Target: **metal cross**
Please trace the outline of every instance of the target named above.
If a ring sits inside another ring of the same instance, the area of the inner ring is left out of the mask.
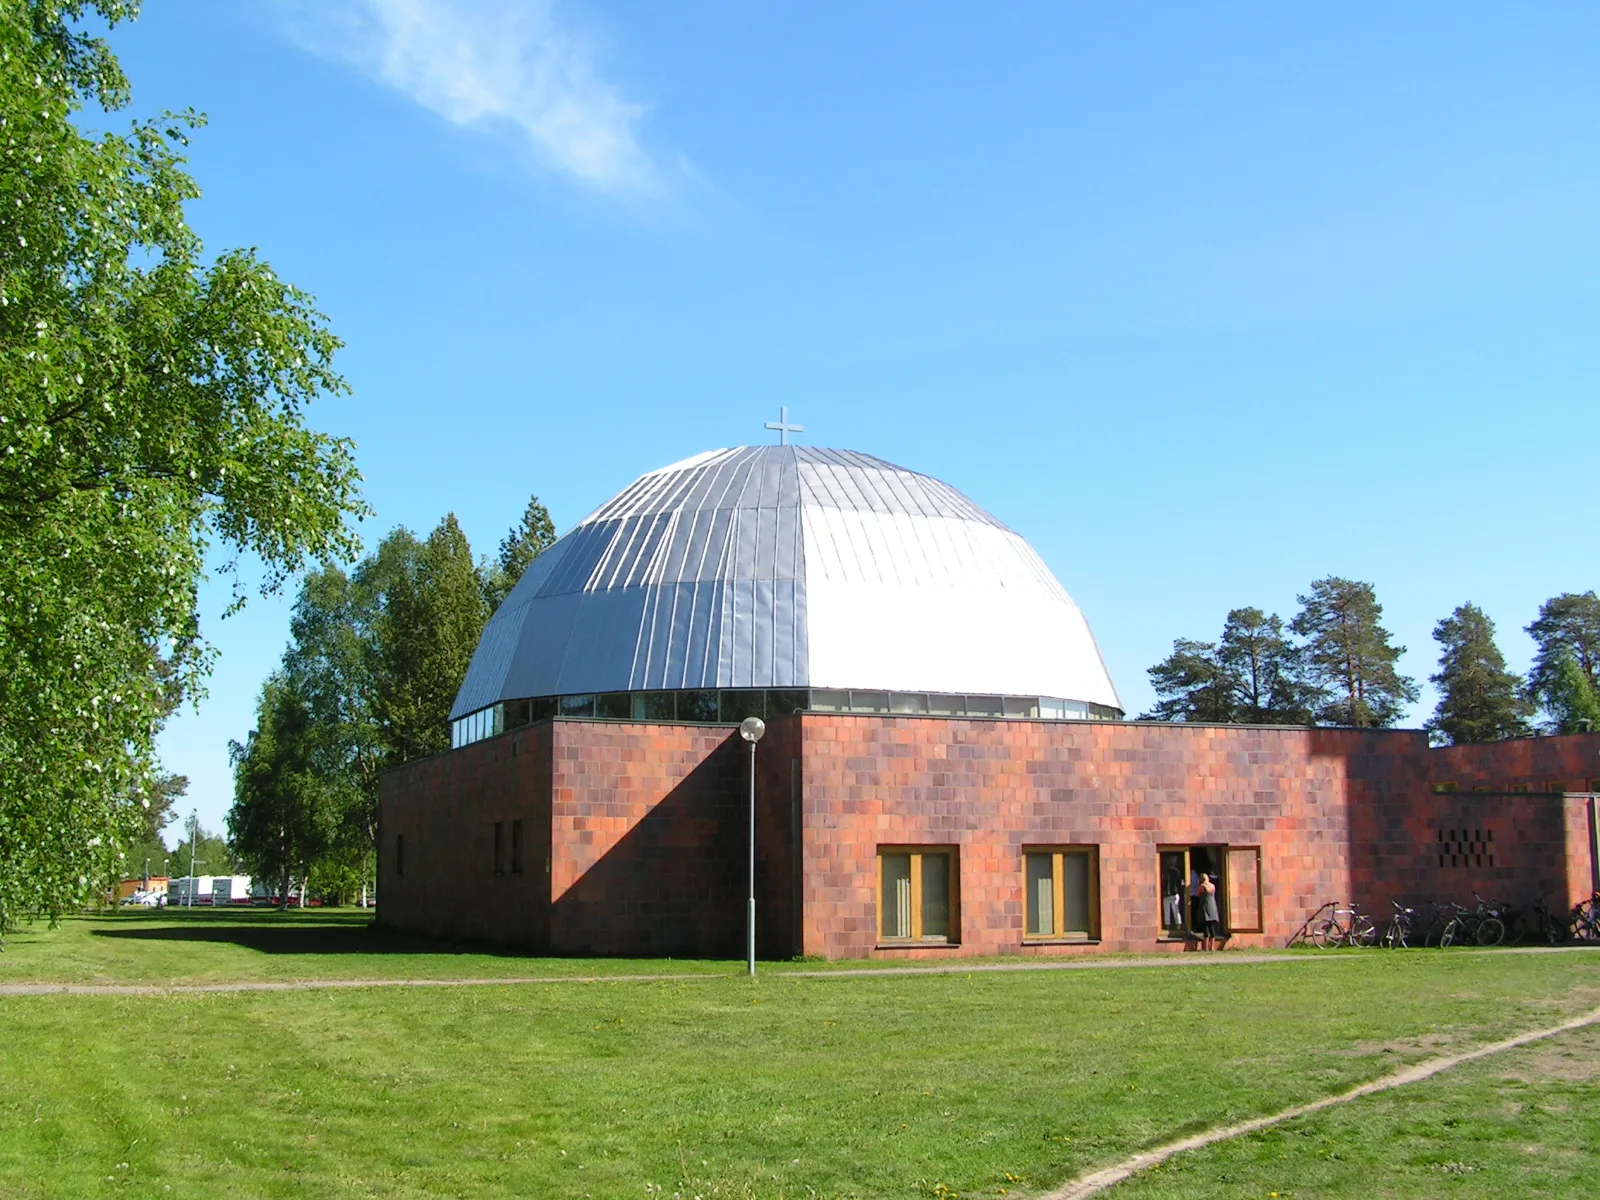
[[[770,422],[765,423],[766,429],[780,432],[781,445],[789,445],[789,433],[794,432],[804,432],[804,426],[789,424],[787,405],[780,407],[780,421],[776,423]]]

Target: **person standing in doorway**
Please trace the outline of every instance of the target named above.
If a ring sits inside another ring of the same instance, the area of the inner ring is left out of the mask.
[[[1203,926],[1202,950],[1209,951],[1216,949],[1220,938],[1220,917],[1217,899],[1217,880],[1215,875],[1207,874],[1201,876],[1200,887],[1200,896],[1201,918]]]

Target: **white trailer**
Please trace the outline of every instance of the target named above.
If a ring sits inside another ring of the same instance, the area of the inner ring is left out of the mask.
[[[212,903],[214,877],[209,875],[179,877],[170,881],[167,902],[169,907],[201,905]]]
[[[211,903],[216,906],[225,906],[235,902],[245,903],[251,899],[251,880],[249,876],[236,875],[227,877],[215,877],[212,882]]]

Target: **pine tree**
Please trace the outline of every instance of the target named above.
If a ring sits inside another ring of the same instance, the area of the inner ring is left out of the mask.
[[[1441,693],[1437,709],[1427,728],[1437,739],[1452,745],[1490,742],[1528,734],[1527,718],[1531,706],[1522,694],[1522,679],[1506,670],[1504,659],[1495,642],[1493,621],[1479,608],[1470,603],[1459,606],[1451,616],[1438,622],[1432,635],[1442,646],[1439,672],[1430,677]]]
[[[1593,590],[1582,594],[1565,593],[1547,600],[1541,607],[1537,619],[1525,628],[1538,647],[1526,686],[1526,697],[1546,713],[1546,727],[1555,731],[1569,716],[1573,696],[1572,681],[1566,677],[1571,666],[1580,672],[1591,692],[1600,692],[1600,599]]]
[[[1282,619],[1251,606],[1228,612],[1218,650],[1218,660],[1229,679],[1234,698],[1232,719],[1243,724],[1309,724],[1313,718],[1307,688],[1301,678],[1301,656],[1297,647],[1288,639]]]
[[[1317,720],[1337,726],[1388,727],[1402,714],[1404,705],[1418,698],[1415,681],[1398,673],[1396,664],[1405,647],[1391,645],[1389,632],[1380,624],[1382,612],[1371,584],[1333,577],[1313,582],[1310,593],[1298,598],[1302,608],[1290,628],[1304,640],[1303,652],[1307,681],[1318,690]]]
[[[530,499],[520,524],[512,528],[500,544],[497,558],[483,569],[486,603],[491,614],[501,605],[536,558],[556,540],[556,530],[548,511],[535,494]]]
[[[1155,690],[1162,699],[1139,719],[1153,720],[1228,723],[1235,719],[1235,699],[1232,681],[1219,659],[1216,644],[1186,639],[1176,639],[1171,656],[1147,670]]]

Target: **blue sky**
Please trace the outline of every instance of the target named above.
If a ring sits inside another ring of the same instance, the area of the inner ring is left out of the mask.
[[[1310,580],[1333,573],[1372,581],[1416,678],[1436,670],[1432,625],[1463,600],[1484,606],[1519,669],[1531,655],[1523,628],[1550,594],[1595,587],[1592,480],[1600,281],[1600,10],[1591,5],[1343,7],[1037,4],[540,3],[536,0],[150,0],[141,20],[115,33],[140,113],[191,106],[210,114],[191,161],[205,194],[190,215],[212,251],[255,245],[286,277],[313,292],[348,346],[339,362],[355,393],[313,409],[315,423],[358,440],[376,539],[398,523],[423,531],[454,510],[479,552],[489,551],[536,491],[564,529],[641,472],[707,448],[766,440],[761,424],[788,404],[810,443],[860,449],[950,481],[1029,538],[1086,611],[1130,712],[1153,700],[1144,672],[1180,636],[1214,637],[1228,608],[1250,603],[1290,616]],[[219,827],[231,796],[226,743],[247,733],[255,694],[287,638],[287,601],[263,600],[223,622],[224,588],[207,595],[207,632],[222,652],[208,698],[170,723],[161,747],[206,824]]]

